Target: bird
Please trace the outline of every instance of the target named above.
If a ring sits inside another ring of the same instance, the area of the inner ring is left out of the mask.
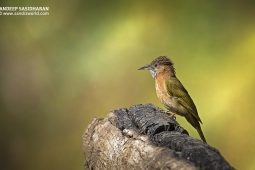
[[[175,67],[174,69],[174,64],[171,59],[166,56],[160,56],[155,59],[148,65],[142,67],[137,70],[149,70],[152,76],[155,80],[155,85],[157,97],[167,110],[173,113],[171,117],[176,114],[185,117],[188,122],[196,129],[202,141],[206,143],[206,140],[203,133],[201,128],[200,123],[203,124],[200,118],[196,107],[193,101],[188,92],[176,76]]]

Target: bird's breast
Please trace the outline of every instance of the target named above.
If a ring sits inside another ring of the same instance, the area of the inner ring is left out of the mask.
[[[156,85],[155,83],[156,88],[156,92],[157,96],[161,102],[168,110],[173,112],[179,115],[183,116],[185,114],[186,110],[184,107],[179,104],[178,99],[178,98],[169,94],[168,93],[166,86],[165,81],[156,81]]]
[[[174,106],[175,104],[175,103],[173,99],[173,96],[170,96],[167,91],[166,85],[164,81],[156,81],[155,85],[156,87],[156,92],[157,96],[161,102],[166,108],[172,107],[176,107]]]

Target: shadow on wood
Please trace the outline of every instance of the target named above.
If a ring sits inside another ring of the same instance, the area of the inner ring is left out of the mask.
[[[86,130],[83,136],[83,150],[85,157],[85,169],[93,170],[112,169],[110,170],[129,169],[167,169],[176,170],[185,169],[226,170],[230,170],[234,169],[220,154],[217,150],[201,141],[202,140],[195,139],[189,136],[186,130],[181,127],[178,123],[167,114],[160,112],[161,109],[151,104],[146,104],[144,105],[134,105],[128,110],[124,108],[112,111],[103,119],[101,118],[97,119],[95,118]]]

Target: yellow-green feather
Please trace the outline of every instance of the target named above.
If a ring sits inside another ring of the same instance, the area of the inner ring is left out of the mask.
[[[189,95],[187,91],[183,86],[179,80],[175,77],[171,77],[171,78],[165,81],[166,85],[167,91],[169,95],[177,98],[179,104],[180,104],[188,110],[197,120],[198,121],[202,123],[202,122],[199,117],[198,114],[196,107],[193,101]]]
[[[179,80],[175,77],[171,77],[171,78],[165,81],[166,85],[167,91],[170,96],[178,98],[177,99],[178,103],[188,110],[188,113],[185,114],[185,117],[188,122],[197,130],[200,137],[205,143],[206,141],[206,140],[201,129],[199,122],[203,123],[202,122],[199,117],[198,114],[196,107],[193,101],[189,95],[187,91],[183,86]]]

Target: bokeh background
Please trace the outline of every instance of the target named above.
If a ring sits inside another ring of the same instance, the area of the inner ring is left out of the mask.
[[[254,126],[255,116],[254,112],[255,108],[254,100],[255,94],[255,5],[254,1],[159,1],[143,0],[139,1],[97,0],[50,1],[46,0],[39,3],[31,0],[13,1],[1,0],[0,6],[50,6],[50,16],[0,16],[0,162],[1,170],[17,169],[22,170],[43,170],[47,169],[78,170],[83,169],[82,135],[85,129],[94,117],[105,117],[110,110],[124,107],[128,108],[134,104],[151,103],[163,108],[155,93],[154,81],[148,71],[137,71],[139,67],[149,63],[159,55],[167,55],[174,61],[178,77],[189,92],[197,107],[203,123],[202,129],[209,144],[218,149],[230,164],[238,169],[252,170],[255,166],[255,137]],[[194,137],[199,138],[197,132],[188,124],[184,118],[177,117],[177,121]]]

